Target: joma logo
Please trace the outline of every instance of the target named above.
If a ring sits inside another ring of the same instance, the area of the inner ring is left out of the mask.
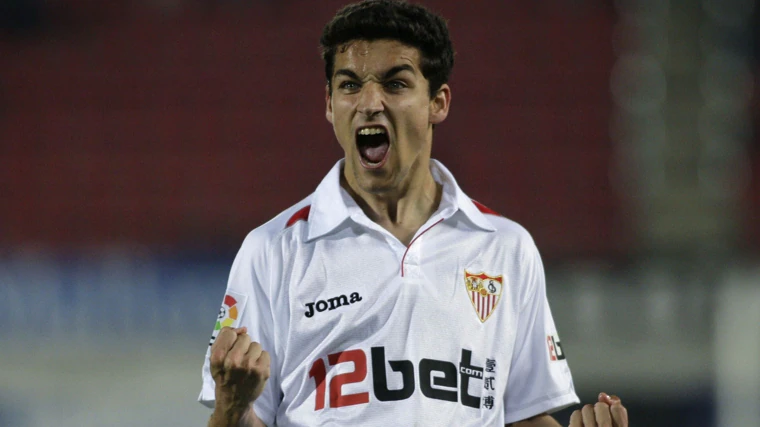
[[[361,301],[362,298],[358,292],[354,292],[349,295],[351,296],[342,295],[324,300],[320,300],[305,304],[307,308],[305,315],[308,319],[314,316],[315,312],[323,312],[326,310],[333,310],[342,306],[352,304]]]

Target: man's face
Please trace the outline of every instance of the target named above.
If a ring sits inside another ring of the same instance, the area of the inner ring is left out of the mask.
[[[428,82],[420,70],[420,53],[417,49],[393,40],[380,40],[372,41],[356,40],[338,48],[335,57],[331,94],[328,88],[326,117],[332,124],[337,138],[345,153],[345,174],[349,182],[353,181],[361,190],[380,195],[399,190],[403,191],[421,169],[428,167],[432,141],[432,125],[443,121],[447,116],[450,100],[450,91],[447,85],[443,86],[434,97],[430,99]]]

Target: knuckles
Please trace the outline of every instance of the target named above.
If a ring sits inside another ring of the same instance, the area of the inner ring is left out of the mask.
[[[576,410],[572,412],[570,419],[570,427],[581,427],[582,425],[582,415],[581,410]]]
[[[248,353],[253,356],[260,357],[262,350],[261,345],[257,342],[253,341],[255,342],[251,342],[248,349]]]
[[[230,327],[223,327],[219,332],[215,341],[217,342],[222,341],[226,339],[230,339],[236,337],[236,335],[235,330]]]
[[[267,381],[270,376],[270,355],[262,349],[260,343],[252,341],[247,333],[237,334],[235,330],[225,326],[220,331],[214,343],[211,348],[210,363],[214,375],[221,375],[225,384],[230,381],[257,384]]]
[[[210,362],[211,366],[219,366],[223,364],[225,360],[226,352],[222,349],[212,349],[211,355],[210,358]]]
[[[603,402],[598,402],[594,405],[596,409],[600,409],[609,410],[609,406],[607,403]]]
[[[244,360],[243,355],[237,352],[230,352],[227,356],[224,363],[226,370],[234,370],[238,371],[244,368],[243,363]]]
[[[622,404],[618,404],[612,407],[612,409],[615,414],[619,416],[622,420],[627,422],[628,418],[628,415],[627,410]]]

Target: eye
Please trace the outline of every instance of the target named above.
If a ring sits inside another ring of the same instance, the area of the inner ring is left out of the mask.
[[[358,89],[359,85],[357,83],[350,81],[344,81],[340,83],[338,87],[341,89],[351,90]]]
[[[399,80],[392,80],[394,81],[387,82],[386,85],[387,88],[393,90],[399,90],[407,87],[405,83]]]

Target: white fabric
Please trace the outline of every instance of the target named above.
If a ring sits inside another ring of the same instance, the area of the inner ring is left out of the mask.
[[[557,334],[546,297],[544,274],[540,256],[529,234],[517,224],[501,216],[485,214],[460,190],[450,172],[436,160],[430,166],[436,180],[444,186],[440,208],[420,229],[408,249],[390,233],[367,218],[355,202],[339,184],[342,161],[336,164],[312,195],[248,234],[233,264],[227,290],[249,296],[239,323],[272,355],[271,377],[262,396],[253,404],[257,414],[268,426],[357,426],[418,425],[499,426],[578,403],[566,360],[552,360],[546,338]],[[465,275],[484,274],[482,283],[501,295],[495,305],[496,295],[488,293],[481,311],[494,307],[484,322],[476,310],[478,293],[466,290]],[[207,350],[200,401],[213,408],[215,383],[210,375]],[[308,219],[286,226],[293,215],[309,205]],[[317,380],[324,366],[324,397],[318,402]],[[491,373],[488,358],[496,363]]]

